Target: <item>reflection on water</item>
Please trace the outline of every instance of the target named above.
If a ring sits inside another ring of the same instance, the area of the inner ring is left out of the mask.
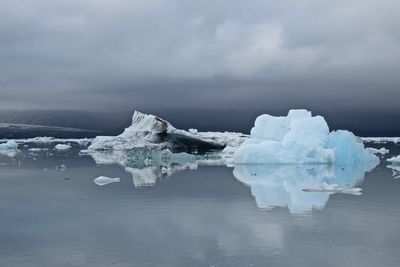
[[[254,197],[258,207],[268,209],[275,207],[287,207],[291,213],[301,213],[324,208],[329,198],[331,192],[307,192],[303,189],[321,188],[324,184],[335,185],[341,188],[352,188],[361,183],[364,178],[366,170],[370,170],[359,166],[349,166],[343,167],[332,165],[321,164],[317,165],[239,165],[234,168],[233,175],[240,181],[250,187],[251,192]]]
[[[15,157],[0,156],[0,265],[9,267],[38,266],[42,267],[65,266],[125,267],[132,266],[239,266],[357,266],[367,267],[378,266],[400,266],[400,234],[398,230],[400,223],[400,185],[384,162],[372,171],[364,174],[363,168],[337,168],[328,165],[304,166],[237,166],[233,169],[222,166],[204,166],[210,164],[218,165],[222,162],[210,155],[204,158],[196,155],[194,160],[186,165],[171,157],[160,164],[150,157],[141,158],[137,165],[134,157],[124,154],[97,158],[97,164],[89,155],[80,155],[74,147],[69,151],[29,151],[23,148]],[[304,187],[315,188],[323,183],[334,184],[346,188],[358,186],[364,190],[362,196],[301,191]],[[119,181],[99,187],[93,180],[101,176],[121,179]],[[137,187],[133,187],[130,179],[134,176]],[[303,213],[311,208],[320,210]],[[62,165],[67,168],[55,168]],[[276,206],[285,207],[269,209]]]
[[[218,154],[214,153],[199,155],[184,153],[172,153],[168,150],[164,150],[144,148],[136,148],[138,149],[114,151],[91,151],[89,154],[97,164],[101,165],[116,164],[124,168],[124,170],[132,176],[132,182],[135,187],[150,186],[154,185],[160,178],[169,176],[176,172],[186,170],[188,169],[193,170],[197,169],[199,165],[204,165],[208,166],[213,165],[222,165],[224,161],[220,158]]]
[[[366,172],[374,168],[376,164],[370,163],[369,165],[341,166],[327,164],[271,165],[238,165],[234,167],[233,172],[234,177],[249,187],[258,207],[265,209],[270,209],[276,207],[287,207],[291,213],[302,213],[311,211],[315,209],[322,209],[328,201],[330,194],[337,193],[347,193],[360,196],[360,188],[352,189],[363,181]],[[223,165],[224,161],[217,154],[195,155],[184,153],[174,154],[167,150],[160,150],[142,148],[128,151],[98,151],[90,153],[97,164],[118,164],[132,176],[132,181],[135,187],[148,186],[154,185],[160,178],[169,176],[176,172],[188,169],[197,169],[199,165]]]

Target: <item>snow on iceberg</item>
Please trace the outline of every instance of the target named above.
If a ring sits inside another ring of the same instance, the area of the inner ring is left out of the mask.
[[[231,146],[238,146],[248,137],[242,133],[220,132],[199,132],[192,129],[188,131],[178,129],[173,126],[167,121],[153,115],[148,115],[135,111],[132,120],[132,125],[125,129],[124,132],[117,136],[99,136],[94,139],[88,149],[93,151],[96,150],[127,150],[140,147],[161,148],[167,148],[174,151],[191,151],[199,149],[221,149],[228,145]]]
[[[284,164],[317,163],[354,164],[364,164],[376,166],[379,162],[379,158],[369,151],[365,149],[361,140],[348,131],[341,130],[329,132],[329,128],[325,120],[322,116],[312,116],[311,112],[306,110],[290,110],[286,117],[277,117],[266,114],[260,116],[256,119],[255,124],[251,131],[250,137],[242,143],[234,153],[233,158],[234,163],[239,164]]]

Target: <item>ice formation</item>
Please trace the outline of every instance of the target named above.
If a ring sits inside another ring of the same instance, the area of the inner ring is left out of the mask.
[[[100,186],[103,186],[111,183],[120,182],[120,178],[111,178],[103,176],[100,176],[96,178],[92,181],[96,184]]]
[[[362,182],[365,176],[365,172],[370,170],[373,166],[368,169],[361,165],[347,166],[344,167],[332,164],[269,164],[265,165],[257,164],[248,164],[246,165],[236,165],[233,172],[234,176],[241,182],[250,187],[251,193],[254,197],[258,207],[268,209],[277,207],[288,208],[291,213],[302,213],[324,208],[331,193],[347,193],[358,194],[360,190],[353,188]]]
[[[13,140],[9,140],[5,143],[0,144],[0,150],[16,150],[18,148],[18,144]]]
[[[387,159],[387,161],[391,162],[395,164],[400,164],[400,155],[396,156],[395,156]]]
[[[368,143],[368,142],[377,143],[390,143],[388,142],[396,143],[400,142],[400,137],[361,137],[362,141]]]
[[[132,125],[125,129],[123,133],[117,136],[99,136],[94,139],[88,150],[127,150],[140,147],[161,148],[166,148],[178,151],[184,151],[200,149],[221,149],[228,145],[231,146],[237,146],[244,141],[247,136],[241,133],[221,132],[199,132],[193,129],[189,131],[181,130],[174,127],[167,121],[153,115],[148,115],[135,111],[132,120]]]
[[[339,165],[348,164],[375,165],[380,161],[374,154],[365,149],[361,140],[348,131],[342,130],[330,132],[327,124],[324,118],[320,116],[312,116],[311,112],[306,110],[290,110],[286,117],[277,117],[265,114],[258,117],[248,139],[244,141],[234,153],[233,158],[234,163],[239,164],[289,164],[334,163]]]
[[[398,164],[394,165],[396,164],[394,164],[386,166],[392,170],[392,174],[393,178],[397,179],[400,178],[400,165]]]
[[[71,145],[65,144],[57,144],[55,147],[56,150],[67,150],[71,148]]]
[[[377,154],[384,155],[389,153],[390,151],[384,147],[382,147],[378,149],[370,147],[367,147],[369,148],[365,148],[369,151],[375,154]]]
[[[337,186],[339,185],[333,184],[323,183],[322,185],[317,187],[311,188],[304,188],[303,191],[308,192],[325,192],[331,194],[340,193],[344,194],[361,195],[362,193],[361,194],[362,189],[360,188],[344,188]]]
[[[0,144],[0,155],[2,155],[10,157],[15,157],[18,152],[18,145],[14,140],[10,140],[5,143]]]

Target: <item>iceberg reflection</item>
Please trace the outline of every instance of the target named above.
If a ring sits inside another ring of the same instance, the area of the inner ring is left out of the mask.
[[[370,170],[376,166],[341,166],[326,164],[312,165],[308,164],[288,165],[236,165],[233,172],[234,176],[240,181],[250,187],[251,193],[254,197],[258,208],[270,209],[276,207],[287,207],[291,213],[302,213],[324,208],[331,194],[336,193],[345,193],[359,191],[359,189],[351,190],[363,181],[366,172]],[[324,187],[330,190],[323,191]],[[331,190],[333,188],[343,190]]]
[[[129,150],[99,151],[92,151],[88,153],[98,165],[111,164],[117,164],[124,168],[126,172],[132,175],[132,182],[135,187],[152,186],[161,178],[169,176],[178,171],[182,171],[188,169],[192,170],[197,169],[199,165],[223,165],[224,161],[218,154],[212,153],[210,154],[196,155],[185,153],[173,153],[167,149],[137,148]]]

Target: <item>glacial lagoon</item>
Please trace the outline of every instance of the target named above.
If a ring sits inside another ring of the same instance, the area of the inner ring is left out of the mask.
[[[336,169],[329,165],[248,165],[226,166],[214,158],[185,164],[180,162],[167,167],[151,161],[141,165],[121,166],[101,155],[93,156],[80,152],[84,147],[74,144],[67,150],[55,150],[53,145],[37,150],[34,144],[25,145],[16,153],[0,155],[0,204],[1,210],[0,233],[0,266],[211,266],[400,266],[400,191],[399,166],[388,167],[387,157],[400,154],[400,144],[388,143],[381,144],[367,143],[367,147],[387,147],[391,152],[381,157],[381,163],[370,172],[364,173],[355,166],[345,169]],[[304,191],[304,189],[318,189],[324,182],[337,184],[341,188],[362,188],[361,194]],[[100,176],[121,179],[99,182],[94,181]]]

